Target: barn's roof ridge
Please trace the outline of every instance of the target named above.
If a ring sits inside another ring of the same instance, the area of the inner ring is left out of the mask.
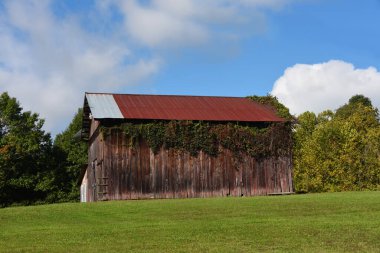
[[[116,93],[98,92],[85,92],[85,94],[100,95],[118,95],[137,96],[150,96],[159,97],[157,96],[164,97],[197,97],[208,98],[206,97],[213,98],[238,98],[245,99],[248,97],[232,96],[221,96],[203,95],[190,95],[178,94],[180,95],[172,94],[144,94],[126,93]]]
[[[85,92],[84,113],[88,115],[83,118],[86,119],[90,116],[96,119],[114,119],[137,120],[183,120],[206,121],[233,122],[284,122],[285,120],[277,115],[274,109],[251,100],[251,99],[244,97],[198,96],[180,95],[156,95],[134,94],[96,93]]]

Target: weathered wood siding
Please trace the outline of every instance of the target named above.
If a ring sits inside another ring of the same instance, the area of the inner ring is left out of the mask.
[[[285,157],[274,157],[263,159],[258,161],[247,155],[242,155],[238,161],[229,150],[223,148],[217,157],[210,156],[201,151],[195,158],[187,152],[172,149],[168,150],[162,149],[155,155],[145,142],[141,141],[138,146],[132,148],[119,130],[113,129],[109,135],[103,137],[99,132],[95,132],[90,140],[89,155],[89,165],[87,173],[88,181],[88,201],[105,200],[136,199],[151,198],[179,198],[225,196],[246,196],[263,195],[275,193],[292,192],[292,175],[291,156]]]
[[[85,175],[87,182],[87,201],[107,200],[106,192],[108,183],[105,172],[104,163],[104,150],[105,144],[102,135],[99,131],[99,122],[92,120],[91,125],[96,127],[91,129],[92,134],[89,140],[88,159],[88,165],[87,170]]]

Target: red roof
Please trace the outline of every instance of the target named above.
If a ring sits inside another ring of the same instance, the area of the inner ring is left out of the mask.
[[[129,119],[150,119],[173,120],[192,120],[215,121],[231,121],[254,122],[281,122],[285,120],[276,115],[274,111],[270,108],[255,102],[247,98],[233,97],[192,96],[158,95],[142,95],[120,94],[112,94],[124,118]]]

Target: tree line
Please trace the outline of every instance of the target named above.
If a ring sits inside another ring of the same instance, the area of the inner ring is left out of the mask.
[[[291,117],[289,110],[272,96],[258,97],[250,97],[256,101],[274,106],[282,116],[292,121],[293,131],[293,163],[294,187],[296,192],[314,192],[360,190],[380,190],[380,132],[379,113],[368,98],[362,95],[355,95],[347,103],[334,111],[328,110],[318,114],[311,112],[305,112],[297,117]],[[79,192],[78,181],[81,170],[87,165],[87,144],[74,136],[82,128],[82,109],[78,110],[68,127],[54,138],[42,129],[45,120],[39,118],[38,114],[23,110],[18,101],[5,92],[0,95],[0,206],[19,205],[75,201],[79,201]]]
[[[77,182],[81,169],[87,162],[87,148],[86,144],[78,139],[73,138],[76,132],[81,129],[82,115],[81,109],[78,111],[70,124],[65,131],[57,135],[53,141],[51,136],[42,129],[44,122],[36,113],[24,112],[18,101],[14,98],[10,97],[7,93],[0,94],[0,206],[17,205],[27,205],[31,204],[76,201],[79,199],[79,192]]]
[[[325,111],[317,115],[312,112],[306,112],[298,116],[294,129],[294,175],[295,191],[300,192],[350,191],[355,190],[380,190],[380,135],[379,114],[378,109],[374,107],[369,99],[362,95],[355,95],[344,105],[339,108],[334,112],[330,110]]]

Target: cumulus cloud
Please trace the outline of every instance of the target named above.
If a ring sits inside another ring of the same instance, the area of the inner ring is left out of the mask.
[[[299,114],[306,111],[312,111],[318,113],[328,109],[336,109],[347,102],[349,98],[356,94],[362,94],[370,98],[376,107],[380,107],[380,73],[376,68],[372,67],[365,69],[354,68],[353,64],[337,60],[332,60],[324,63],[308,65],[309,64],[297,64],[286,69],[283,75],[275,83],[271,93],[279,98],[290,110],[294,114]]]

